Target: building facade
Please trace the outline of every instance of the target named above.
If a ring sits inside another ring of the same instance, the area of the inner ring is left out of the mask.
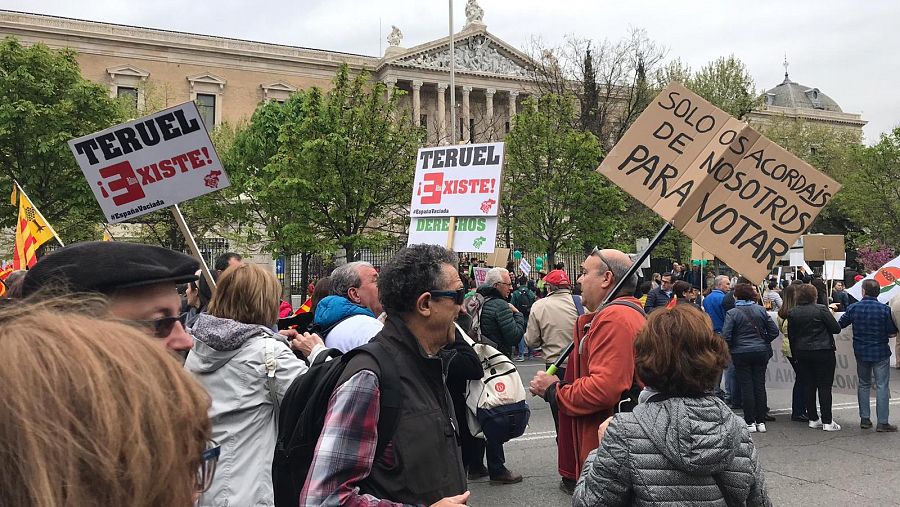
[[[427,127],[429,144],[451,143],[450,93],[454,93],[458,119],[456,141],[482,142],[501,139],[510,128],[510,123],[525,96],[533,92],[530,58],[486,30],[481,9],[471,0],[466,8],[467,24],[454,37],[456,60],[455,90],[449,90],[449,36],[408,48],[402,47],[402,33],[394,26],[384,55],[378,57],[106,23],[0,10],[0,36],[14,36],[27,44],[41,42],[54,49],[69,48],[75,50],[84,77],[108,87],[111,96],[133,101],[136,111],[145,114],[191,100],[196,102],[209,129],[224,122],[236,123],[249,120],[258,104],[266,100],[284,100],[294,91],[315,86],[327,89],[340,65],[347,64],[352,72],[368,72],[372,79],[406,92],[399,104],[414,123]]]

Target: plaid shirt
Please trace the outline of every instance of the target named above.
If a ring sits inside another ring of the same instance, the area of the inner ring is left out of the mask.
[[[890,357],[889,336],[898,332],[891,315],[890,307],[879,302],[875,297],[865,296],[862,301],[850,306],[840,319],[838,324],[843,328],[853,324],[853,343],[854,351],[857,361],[878,362]]]
[[[318,442],[307,480],[301,493],[299,503],[301,507],[312,506],[389,507],[403,505],[360,493],[357,484],[369,476],[374,461],[377,442],[377,426],[380,408],[380,394],[377,375],[368,370],[361,370],[335,390],[330,399],[322,433]],[[391,459],[393,447],[389,443],[385,449],[383,459]]]

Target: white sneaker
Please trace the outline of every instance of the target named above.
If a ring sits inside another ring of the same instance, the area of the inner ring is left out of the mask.
[[[758,431],[756,423],[750,423],[747,425],[748,431],[748,432],[753,433]]]
[[[837,422],[833,420],[832,423],[825,424],[821,427],[825,431],[840,431],[841,427]]]
[[[768,431],[767,430],[765,423],[757,423],[756,425],[757,429],[756,431],[760,433],[764,433]]]
[[[818,429],[823,427],[823,423],[822,423],[821,419],[818,419],[814,421],[810,421],[808,424],[809,428],[814,429]]]

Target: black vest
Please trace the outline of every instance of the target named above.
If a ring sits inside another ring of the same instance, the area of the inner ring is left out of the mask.
[[[428,357],[403,321],[397,317],[389,317],[382,331],[371,340],[381,342],[392,356],[402,384],[403,401],[396,429],[390,444],[382,455],[376,457],[369,477],[359,484],[361,493],[396,502],[430,505],[445,497],[458,495],[466,492],[467,486],[458,443],[456,418],[450,396],[445,384],[448,351],[442,351],[439,357]],[[348,364],[347,370],[378,369],[367,355],[360,355]],[[357,359],[364,364],[355,365]]]

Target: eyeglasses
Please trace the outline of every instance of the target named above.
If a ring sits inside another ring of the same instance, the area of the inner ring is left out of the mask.
[[[139,325],[153,330],[153,336],[160,339],[168,337],[172,332],[176,322],[180,322],[183,328],[185,327],[187,315],[187,313],[183,313],[174,317],[166,317],[154,320],[135,320],[134,322]]]
[[[591,255],[599,258],[606,268],[600,272],[604,273],[607,271],[611,271],[610,264],[604,256],[603,256],[599,247],[594,247],[593,252],[592,250]]]
[[[466,288],[461,288],[455,291],[427,291],[431,296],[435,298],[453,298],[453,303],[456,305],[461,305],[464,300],[466,292]]]
[[[220,458],[221,448],[217,442],[213,440],[208,440],[206,446],[201,456],[201,461],[197,472],[196,485],[195,485],[197,493],[202,493],[208,491],[211,486],[215,473],[219,456]]]
[[[510,282],[496,282],[495,285],[501,285],[512,286],[512,283]]]

